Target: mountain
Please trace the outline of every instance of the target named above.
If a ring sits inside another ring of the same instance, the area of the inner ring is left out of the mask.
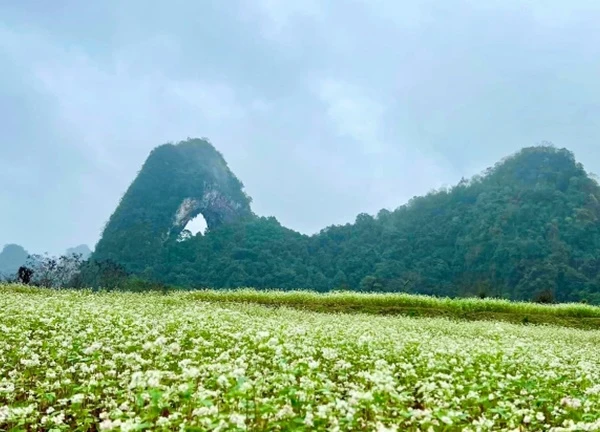
[[[205,140],[189,140],[179,144],[160,147],[152,153],[107,226],[94,257],[112,260],[134,274],[148,279],[185,286],[204,287],[309,288],[323,291],[339,288],[369,291],[404,291],[448,296],[485,295],[527,300],[588,301],[600,304],[600,188],[568,150],[545,146],[527,148],[503,160],[482,174],[455,186],[415,198],[393,211],[383,210],[375,216],[363,214],[357,216],[355,223],[329,227],[312,236],[303,235],[281,226],[275,218],[258,217],[251,212],[249,199],[219,153]],[[184,224],[198,213],[204,214],[210,228],[205,235],[181,236]]]
[[[160,251],[169,244],[179,239],[188,222],[199,214],[203,214],[209,232],[222,225],[253,216],[250,207],[250,198],[243,192],[243,185],[229,169],[222,155],[205,139],[190,139],[176,144],[165,144],[153,150],[136,178],[122,199],[107,225],[93,255],[96,260],[108,260],[123,264],[131,271],[138,273],[159,264],[156,260]]]
[[[66,251],[65,255],[67,256],[76,255],[81,255],[81,259],[83,260],[87,260],[92,254],[92,252],[90,248],[86,244],[82,244],[72,248],[68,248]]]
[[[14,276],[17,272],[20,266],[25,264],[29,255],[29,254],[22,246],[14,244],[6,244],[0,254],[0,276]]]

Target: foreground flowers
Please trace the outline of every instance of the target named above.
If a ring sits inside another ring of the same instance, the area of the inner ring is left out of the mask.
[[[92,294],[85,292],[18,292],[5,288],[0,294],[0,430],[339,430],[401,431],[406,430],[600,430],[600,333],[549,327],[533,327],[481,322],[462,323],[439,319],[386,318],[361,315],[330,315],[256,306],[197,302],[185,293],[166,296],[151,294]]]

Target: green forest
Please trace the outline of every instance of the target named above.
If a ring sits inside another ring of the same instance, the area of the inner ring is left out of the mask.
[[[111,219],[92,259],[119,265],[123,272],[144,280],[191,288],[224,288],[247,287],[327,291],[340,289],[373,292],[403,292],[447,296],[501,297],[515,300],[600,302],[600,187],[569,150],[546,146],[525,148],[469,180],[463,179],[457,185],[414,198],[393,211],[381,210],[377,215],[359,214],[353,224],[328,227],[310,237],[284,227],[273,217],[259,217],[249,210],[250,198],[242,191],[243,185],[229,170],[221,156],[206,140],[189,140],[152,154]],[[167,236],[168,224],[182,198],[211,183],[219,185],[224,197],[241,203],[242,212],[224,223],[214,213],[215,205],[196,211],[203,214],[209,222],[207,233],[193,236],[181,229],[177,236]],[[199,150],[203,157],[189,158],[189,152]],[[91,284],[102,284],[98,277]]]

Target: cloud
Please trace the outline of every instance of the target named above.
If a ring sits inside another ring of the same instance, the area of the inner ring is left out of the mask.
[[[348,83],[329,78],[321,80],[316,86],[316,94],[325,105],[327,114],[335,126],[338,134],[356,141],[365,153],[380,153],[385,150],[387,146],[382,141],[381,133],[383,117],[386,108],[380,103],[372,99],[361,89]]]
[[[0,4],[0,64],[2,68],[0,116],[6,120],[0,154],[1,179],[7,185],[1,198],[12,205],[0,218],[0,240],[23,241],[31,250],[59,250],[82,242],[95,243],[103,225],[152,148],[164,142],[205,135],[217,146],[253,197],[256,213],[277,216],[286,226],[312,233],[331,223],[351,222],[359,211],[374,213],[381,207],[395,208],[411,197],[471,175],[524,146],[547,140],[571,148],[590,170],[599,172],[600,90],[596,72],[600,67],[600,34],[596,30],[600,4],[591,0],[562,1],[466,0],[398,2],[391,0],[352,0],[345,2],[242,0],[203,3],[181,0],[149,6],[141,1],[70,2],[68,15],[41,2],[26,1]],[[28,197],[36,197],[42,221],[19,210],[28,206]],[[47,225],[20,239],[12,235],[38,223]]]
[[[262,31],[263,37],[280,42],[287,41],[285,33],[291,31],[290,26],[297,21],[312,20],[318,19],[324,15],[323,3],[317,0],[290,1],[284,0],[261,0],[251,1],[249,0],[242,3],[241,14],[246,17],[250,16],[261,21]]]
[[[27,38],[27,50],[36,54],[36,60],[31,69],[37,89],[53,99],[61,129],[69,132],[69,141],[99,169],[111,171],[125,170],[129,174],[131,160],[122,157],[124,148],[128,154],[138,149],[138,163],[153,146],[160,143],[185,138],[186,133],[190,135],[202,132],[202,136],[210,134],[210,129],[235,123],[244,117],[244,110],[233,89],[224,83],[207,80],[176,79],[167,75],[161,66],[162,62],[147,62],[155,53],[158,58],[164,58],[164,48],[176,52],[177,48],[175,44],[158,45],[157,54],[150,50],[141,59],[148,63],[143,70],[139,70],[140,53],[130,58],[128,50],[119,51],[109,62],[99,60],[78,49],[64,50],[40,36]]]

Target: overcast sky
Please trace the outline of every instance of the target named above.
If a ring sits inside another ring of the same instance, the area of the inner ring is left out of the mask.
[[[353,221],[358,212],[376,213],[381,208],[393,209],[413,197],[477,173],[520,148],[547,141],[572,150],[589,171],[600,173],[600,5],[596,0],[447,0],[402,2],[398,0],[294,0],[164,1],[0,0],[0,245],[16,241],[32,252],[58,252],[82,242],[94,246],[105,223],[152,148],[165,142],[205,136],[221,151],[254,200],[253,208],[258,214],[275,216],[286,226],[310,234],[326,226]]]

